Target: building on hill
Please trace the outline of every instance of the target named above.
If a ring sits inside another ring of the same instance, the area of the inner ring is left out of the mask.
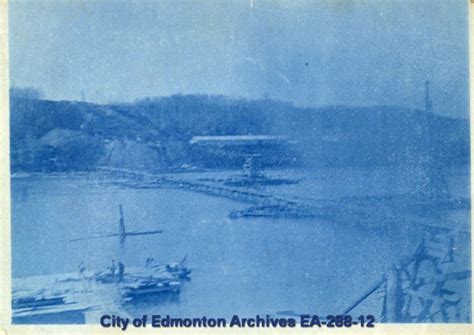
[[[248,160],[248,156],[258,157],[257,162],[254,164],[259,167],[276,168],[298,164],[298,157],[295,142],[284,136],[266,135],[229,135],[227,136],[194,136],[189,142],[194,162],[197,165],[208,168],[241,168]]]

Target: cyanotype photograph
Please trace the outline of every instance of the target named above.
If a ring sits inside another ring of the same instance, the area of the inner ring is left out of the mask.
[[[469,73],[469,4],[467,0],[434,0],[426,1],[306,0],[90,1],[68,0],[37,1],[11,0],[8,4],[11,218],[11,322],[15,325],[93,325],[111,329],[158,328],[371,328],[381,324],[466,324],[472,322]]]

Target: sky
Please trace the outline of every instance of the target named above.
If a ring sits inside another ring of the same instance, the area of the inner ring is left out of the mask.
[[[298,106],[317,107],[336,105],[357,106],[387,105],[421,109],[424,105],[424,81],[431,80],[433,109],[436,113],[456,117],[468,117],[468,31],[467,0],[384,0],[317,0],[313,1],[261,0],[135,1],[93,1],[67,0],[38,2],[11,0],[9,6],[10,85],[16,87],[33,87],[41,90],[45,98],[55,100],[82,100],[101,103],[133,101],[140,98],[181,94],[215,94],[253,99],[266,98],[288,101]]]

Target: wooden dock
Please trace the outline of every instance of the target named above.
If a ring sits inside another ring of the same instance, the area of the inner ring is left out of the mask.
[[[137,279],[144,278],[148,280],[167,281],[178,281],[163,267],[153,269],[138,267],[133,267],[126,270],[123,281],[116,280],[110,281],[98,280],[108,272],[99,272],[85,271],[81,273],[67,273],[17,278],[13,278],[12,285],[13,285],[12,296],[13,301],[33,297],[39,299],[60,298],[61,302],[50,304],[45,303],[23,308],[15,308],[15,302],[13,306],[13,323],[19,324],[66,323],[89,323],[96,324],[102,314],[114,314],[128,317],[124,307],[127,302],[123,298],[123,288],[133,284]]]

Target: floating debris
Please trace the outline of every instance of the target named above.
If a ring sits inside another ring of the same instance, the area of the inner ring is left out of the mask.
[[[298,218],[309,217],[313,217],[320,216],[315,213],[309,209],[302,206],[290,206],[283,204],[276,204],[274,205],[269,205],[253,206],[243,210],[235,211],[235,210],[230,212],[229,217],[233,219],[249,217],[270,217],[274,218],[283,217]]]

